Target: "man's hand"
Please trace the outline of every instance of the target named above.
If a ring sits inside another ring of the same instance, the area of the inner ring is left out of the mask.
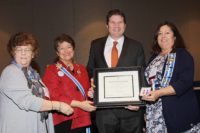
[[[141,108],[138,106],[129,105],[124,108],[131,110],[132,111],[137,111]]]

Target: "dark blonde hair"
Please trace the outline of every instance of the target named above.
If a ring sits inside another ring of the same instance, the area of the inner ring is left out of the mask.
[[[16,47],[19,46],[24,46],[31,45],[33,49],[33,53],[36,55],[38,52],[38,42],[36,38],[32,33],[23,32],[19,32],[17,33],[12,36],[11,37],[7,45],[7,47],[8,51],[11,56],[12,57],[13,57],[13,53]]]

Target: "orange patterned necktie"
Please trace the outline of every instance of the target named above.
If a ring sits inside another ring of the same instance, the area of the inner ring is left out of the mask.
[[[116,66],[118,62],[118,51],[116,45],[119,43],[116,41],[114,41],[113,44],[111,56],[111,67],[116,67]]]

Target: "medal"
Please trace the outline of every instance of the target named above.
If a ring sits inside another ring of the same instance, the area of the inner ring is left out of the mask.
[[[151,87],[142,87],[140,92],[140,96],[144,96],[149,94],[151,91]]]

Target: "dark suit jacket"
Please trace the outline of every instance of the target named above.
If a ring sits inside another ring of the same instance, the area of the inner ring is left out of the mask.
[[[145,58],[143,49],[142,45],[138,42],[129,38],[125,37],[123,46],[121,54],[118,61],[117,67],[121,67],[140,66],[144,66],[145,62]],[[88,73],[89,71],[89,76],[91,77],[93,76],[93,72],[95,68],[107,68],[108,66],[105,59],[104,54],[104,50],[107,38],[107,35],[106,37],[100,38],[93,41],[92,42],[90,50],[89,60],[87,65]]]
[[[171,133],[179,133],[191,128],[192,126],[193,125],[198,124],[196,123],[200,121],[200,111],[198,105],[197,99],[195,95],[195,93],[193,89],[194,66],[193,58],[192,57],[185,49],[179,48],[180,49],[176,49],[176,59],[174,71],[171,79],[170,84],[175,89],[176,95],[162,97],[163,113],[167,127],[168,132]],[[155,56],[154,54],[154,57],[150,59],[152,60]],[[164,74],[164,70],[163,68],[163,72]]]
[[[145,60],[144,51],[142,45],[138,42],[129,38],[125,37],[123,46],[121,54],[118,61],[117,67],[121,67],[140,66],[144,66],[145,62]],[[90,51],[89,60],[87,66],[87,67],[89,74],[90,77],[93,77],[93,73],[95,68],[108,68],[104,55],[104,48],[106,43],[107,37],[100,38],[93,41],[92,42]],[[135,116],[137,113],[143,117],[142,112],[142,111],[135,112],[133,111],[128,111],[130,110],[119,108],[121,109],[113,109],[111,110],[120,117],[128,117]],[[99,110],[99,109],[96,111],[98,116],[98,114],[104,115],[106,112],[104,111],[110,111],[110,109],[105,109]]]

